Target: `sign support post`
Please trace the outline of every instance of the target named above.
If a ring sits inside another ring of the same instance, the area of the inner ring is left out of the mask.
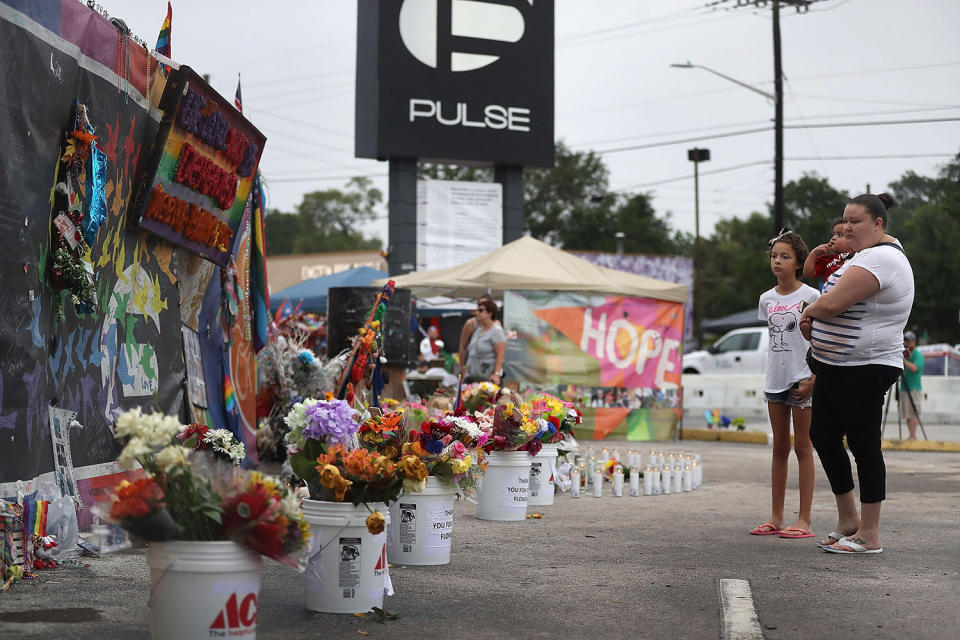
[[[506,244],[520,238],[523,232],[523,166],[516,165],[496,164],[494,182],[501,183],[503,190],[503,219],[502,242]]]
[[[417,246],[417,158],[401,157],[390,157],[389,165],[388,212],[389,216],[388,239],[388,266],[390,276],[402,275],[416,270]]]

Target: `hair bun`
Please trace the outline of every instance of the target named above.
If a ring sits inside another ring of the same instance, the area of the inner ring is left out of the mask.
[[[897,205],[892,195],[888,193],[882,193],[877,195],[878,199],[883,203],[884,207],[888,210],[892,209]]]

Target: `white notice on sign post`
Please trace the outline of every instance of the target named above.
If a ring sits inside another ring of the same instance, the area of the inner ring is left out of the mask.
[[[426,270],[453,267],[490,252],[502,246],[502,186],[498,183],[427,180],[418,182],[417,203],[417,270]]]

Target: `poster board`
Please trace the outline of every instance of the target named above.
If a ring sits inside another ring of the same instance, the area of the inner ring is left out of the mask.
[[[189,67],[183,65],[169,76],[160,104],[164,115],[130,209],[131,220],[134,224],[222,266],[226,266],[230,260],[233,236],[231,221],[240,220],[247,201],[266,138],[228,102]]]
[[[417,182],[417,271],[438,269],[457,266],[477,257],[482,256],[502,246],[503,212],[502,185],[498,183],[428,180]]]
[[[508,335],[505,365],[507,379],[519,381],[521,388],[537,388],[557,394],[583,408],[584,420],[574,436],[589,439],[602,439],[610,435],[631,440],[659,440],[671,437],[682,413],[680,397],[682,346],[684,318],[683,304],[645,298],[546,291],[506,291],[504,297],[504,328]]]

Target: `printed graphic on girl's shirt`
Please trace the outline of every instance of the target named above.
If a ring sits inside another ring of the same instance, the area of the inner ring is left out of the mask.
[[[786,338],[786,334],[797,331],[799,319],[797,315],[801,302],[797,303],[787,306],[776,303],[769,305],[767,309],[768,330],[770,338],[770,350],[776,352],[784,352],[793,351]]]

